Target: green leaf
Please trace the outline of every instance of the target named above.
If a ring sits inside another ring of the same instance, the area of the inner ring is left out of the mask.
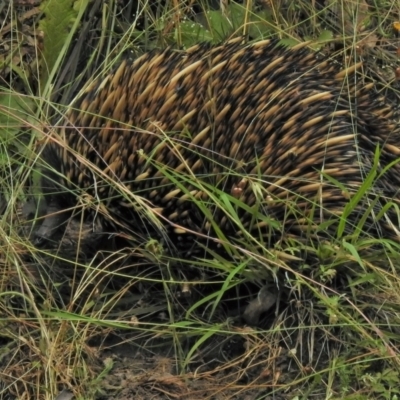
[[[39,28],[43,33],[44,38],[43,43],[42,59],[43,59],[41,79],[41,87],[43,92],[44,87],[49,85],[49,81],[51,81],[53,76],[60,61],[61,56],[65,54],[71,42],[74,33],[79,25],[79,21],[85,10],[88,4],[89,0],[44,0],[40,7],[44,14],[44,18],[39,22]]]
[[[14,92],[10,93],[0,93],[0,145],[8,150],[12,149],[22,154],[27,150],[26,145],[21,142],[20,135],[24,128],[31,128],[35,123],[33,117],[36,104],[30,97],[20,94]],[[8,164],[8,154],[1,152],[2,159],[0,163],[3,164],[3,160]]]
[[[328,42],[332,40],[333,38],[333,32],[330,30],[322,30],[318,38],[318,42]]]
[[[187,48],[196,44],[200,42],[211,42],[213,39],[212,33],[200,24],[200,23],[189,21],[184,21],[179,24],[179,32],[183,45]],[[177,39],[178,29],[176,29],[175,34],[175,39]]]

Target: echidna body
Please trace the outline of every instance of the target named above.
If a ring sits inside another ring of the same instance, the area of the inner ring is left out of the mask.
[[[167,50],[149,52],[133,62],[124,61],[115,72],[103,79],[93,81],[75,103],[51,138],[43,153],[44,161],[57,172],[46,172],[42,187],[64,208],[77,206],[78,198],[91,198],[93,208],[85,214],[91,220],[100,218],[104,226],[124,225],[133,231],[146,230],[152,223],[144,217],[142,203],[153,208],[153,216],[165,226],[168,235],[177,235],[182,242],[196,234],[215,238],[217,229],[229,238],[242,235],[244,230],[270,237],[273,230],[268,221],[277,220],[286,234],[301,235],[316,234],[309,229],[338,216],[376,164],[378,168],[373,190],[364,201],[358,201],[349,219],[355,224],[368,211],[367,225],[392,237],[393,233],[385,215],[378,215],[384,204],[398,201],[400,166],[395,162],[400,156],[399,126],[392,122],[394,110],[375,94],[373,86],[358,83],[353,69],[344,70],[336,63],[306,49],[304,44],[289,49],[272,40],[246,45],[236,41],[217,46],[199,45],[185,51]],[[217,201],[237,209],[241,223],[230,218]],[[399,224],[389,206],[386,211],[395,227]],[[379,163],[374,162],[377,146],[380,154]],[[392,162],[391,168],[379,175]]]

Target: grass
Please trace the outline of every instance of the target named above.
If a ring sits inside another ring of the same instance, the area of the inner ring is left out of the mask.
[[[290,399],[396,399],[399,393],[398,365],[399,321],[399,244],[388,239],[367,235],[366,217],[374,211],[373,204],[354,227],[348,217],[372,188],[375,176],[369,175],[343,211],[342,218],[319,224],[314,222],[318,210],[312,200],[294,196],[291,202],[283,201],[287,211],[284,218],[295,220],[307,236],[316,231],[327,232],[324,240],[304,241],[285,235],[285,225],[266,217],[261,200],[267,196],[256,178],[251,183],[255,198],[254,220],[245,227],[239,216],[250,207],[240,200],[240,185],[228,194],[198,182],[191,174],[177,174],[159,165],[166,177],[183,191],[189,184],[207,196],[185,193],[212,222],[210,205],[243,233],[235,242],[229,241],[214,223],[217,239],[214,247],[205,241],[203,254],[180,260],[165,251],[176,243],[144,240],[135,232],[125,238],[111,237],[100,255],[84,257],[88,252],[80,241],[47,251],[35,248],[25,236],[30,227],[21,216],[21,205],[29,197],[28,184],[38,184],[37,152],[54,115],[63,114],[65,107],[87,81],[110,70],[126,50],[134,57],[146,50],[170,45],[187,47],[204,39],[214,42],[241,35],[253,41],[274,35],[292,44],[311,39],[314,47],[346,63],[361,48],[365,62],[365,76],[376,80],[380,91],[396,102],[398,94],[387,64],[398,61],[390,49],[398,47],[398,31],[392,27],[397,20],[400,4],[382,1],[371,7],[362,1],[347,3],[336,1],[316,9],[311,2],[264,2],[259,9],[249,0],[240,5],[223,3],[214,10],[208,2],[166,1],[164,6],[151,7],[147,2],[139,2],[136,10],[130,2],[101,7],[99,2],[81,2],[79,10],[73,8],[66,24],[72,30],[60,33],[59,41],[45,41],[59,24],[48,20],[50,3],[39,27],[46,34],[42,40],[34,20],[12,7],[0,11],[5,16],[0,35],[10,43],[10,54],[4,59],[0,95],[0,170],[3,212],[0,224],[0,364],[0,397],[9,391],[19,399],[55,399],[62,389],[80,399],[100,399],[129,390],[133,398],[243,398],[247,395],[260,399],[271,397]],[[266,280],[281,288],[281,297],[256,328],[238,323],[238,316]],[[140,204],[145,221],[152,220],[157,231],[157,213],[140,196],[113,182],[128,202]],[[258,224],[268,224],[272,228],[270,237],[257,237],[249,228]],[[69,232],[88,232],[92,228],[78,218]],[[15,22],[16,14],[30,28],[23,32],[18,24],[9,29],[7,23]],[[309,215],[299,214],[303,202],[310,202]],[[93,199],[82,198],[82,207],[93,206]],[[123,238],[129,245],[112,249]],[[102,17],[92,23],[95,12]]]

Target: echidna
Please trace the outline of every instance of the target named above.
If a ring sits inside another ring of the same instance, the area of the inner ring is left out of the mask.
[[[133,62],[123,61],[114,73],[90,83],[52,134],[43,152],[45,164],[43,187],[51,203],[62,209],[73,209],[79,203],[91,204],[85,215],[86,222],[101,221],[101,230],[129,229],[133,232],[158,232],[157,221],[166,229],[164,233],[176,247],[193,245],[196,237],[214,238],[223,235],[228,239],[242,238],[245,231],[271,240],[276,229],[278,239],[283,233],[297,237],[315,235],[321,223],[332,232],[347,203],[353,200],[353,209],[345,218],[355,224],[368,213],[364,227],[373,228],[375,233],[396,237],[397,217],[390,202],[399,203],[400,167],[396,161],[400,156],[399,126],[393,121],[394,111],[376,92],[373,84],[362,83],[355,67],[344,69],[336,62],[308,50],[305,43],[289,49],[273,39],[248,45],[236,40],[220,45],[200,44],[185,51],[169,49],[149,52]],[[362,201],[355,195],[367,177],[375,181]],[[238,218],[229,217],[228,208],[236,211]]]

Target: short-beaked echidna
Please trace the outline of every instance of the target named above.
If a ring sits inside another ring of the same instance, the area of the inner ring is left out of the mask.
[[[102,220],[102,230],[121,225],[142,233],[152,224],[143,211],[148,205],[153,211],[153,216],[162,223],[173,245],[191,246],[196,233],[209,238],[224,235],[228,238],[240,237],[246,231],[271,239],[275,230],[281,235],[307,236],[315,234],[319,225],[336,229],[335,221],[349,201],[353,201],[353,210],[344,217],[355,224],[368,214],[362,228],[395,238],[398,221],[389,204],[399,201],[400,167],[395,161],[400,157],[399,126],[393,122],[394,112],[376,93],[373,84],[364,84],[360,78],[356,66],[344,69],[334,61],[308,50],[304,43],[289,49],[273,39],[247,45],[237,40],[216,46],[201,44],[184,51],[170,49],[149,52],[133,62],[123,61],[114,73],[90,83],[49,137],[42,155],[48,169],[44,172],[43,189],[60,208],[74,207],[84,199],[92,205],[85,218]],[[355,195],[367,177],[375,179],[363,201]],[[236,210],[240,222],[229,216],[229,210]]]

